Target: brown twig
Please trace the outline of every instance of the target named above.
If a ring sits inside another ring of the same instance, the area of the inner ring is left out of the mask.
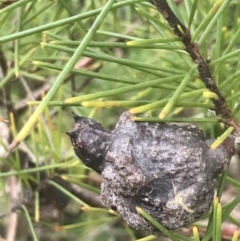
[[[51,84],[50,83],[46,83],[44,84],[39,88],[32,92],[33,101],[34,100],[38,100],[44,95],[42,94],[46,94],[49,90],[51,88]],[[29,96],[27,96],[27,97],[23,99],[16,104],[14,109],[15,111],[15,113],[20,111],[28,107],[27,101],[28,103],[29,99]]]
[[[44,84],[37,89],[28,94],[25,98],[21,100],[15,105],[14,110],[15,113],[19,112],[27,108],[28,107],[28,103],[27,102],[31,100],[39,100],[42,98],[43,94],[46,94],[49,90],[51,88],[52,84],[47,82],[47,83]],[[92,58],[84,57],[75,65],[75,69],[91,68],[91,65],[94,64],[94,60]],[[78,89],[74,88],[73,89],[77,92],[81,92],[90,82],[91,78],[86,78],[86,80],[84,80],[82,84]],[[98,72],[102,66],[103,65],[99,65],[99,66],[93,68],[94,73],[95,72]],[[65,83],[72,80],[72,74],[71,74],[66,78]],[[29,98],[29,95],[30,93],[32,98]]]
[[[8,69],[7,60],[4,53],[0,47],[0,65],[2,72],[4,76],[7,74]]]
[[[9,216],[9,220],[8,224],[6,228],[6,240],[9,241],[14,241],[16,236],[18,222],[18,218],[17,213],[11,213]],[[17,182],[19,182],[15,176],[11,176],[9,179],[9,193],[10,205],[14,205],[12,204],[17,200],[19,195],[19,191],[17,187],[19,183]]]
[[[231,240],[233,236],[235,231],[239,229],[238,228],[236,225],[229,223],[223,223],[221,229],[222,237],[223,239],[221,240]],[[182,229],[181,232],[184,235],[192,236],[193,232],[193,226],[189,226],[189,227]],[[206,231],[206,229],[201,227],[198,227],[198,231],[200,236],[203,237],[205,235]],[[240,234],[238,237],[240,238]]]
[[[83,201],[90,205],[91,206],[95,207],[106,208],[102,203],[99,195],[90,191],[75,184],[72,184],[71,182],[71,191],[74,195],[78,197]]]
[[[178,36],[184,45],[186,52],[188,52],[194,63],[198,65],[198,69],[199,75],[201,79],[209,90],[217,95],[218,99],[211,99],[214,105],[214,110],[220,121],[228,126],[232,126],[236,129],[240,129],[239,124],[233,119],[231,111],[227,105],[224,97],[221,93],[215,82],[211,72],[208,65],[201,55],[198,44],[192,41],[191,35],[189,30],[176,16],[170,8],[166,0],[149,0],[149,2],[156,6],[159,11],[167,21],[172,28],[173,32]]]

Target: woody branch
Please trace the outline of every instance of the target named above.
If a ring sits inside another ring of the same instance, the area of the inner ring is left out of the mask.
[[[200,78],[204,83],[207,88],[212,92],[216,94],[218,98],[216,99],[211,99],[214,105],[214,109],[213,109],[221,122],[229,126],[233,126],[236,129],[240,129],[240,127],[237,122],[233,119],[231,111],[227,105],[224,97],[221,93],[214,80],[214,78],[209,68],[209,66],[203,58],[200,52],[198,44],[192,41],[190,30],[178,19],[169,6],[166,0],[149,0],[149,2],[156,6],[156,7],[170,25],[173,31],[180,39],[184,45],[186,52],[188,52],[193,62],[198,65],[198,70]]]

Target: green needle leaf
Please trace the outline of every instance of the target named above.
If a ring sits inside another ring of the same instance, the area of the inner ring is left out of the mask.
[[[141,68],[145,69],[152,70],[160,71],[173,74],[178,74],[183,73],[178,70],[156,66],[152,64],[143,63],[139,61],[136,61],[122,58],[118,58],[114,56],[97,51],[93,52],[88,51],[84,51],[83,54],[83,56],[101,60],[112,62],[128,66],[134,68]],[[41,43],[42,46],[44,47],[48,47],[56,50],[63,51],[69,53],[75,53],[76,49],[66,47],[62,46],[45,43]]]
[[[217,237],[217,209],[219,202],[219,200],[217,196],[214,197],[213,206],[213,230],[212,234],[213,238],[213,241],[218,241],[216,235]]]
[[[0,90],[9,82],[14,75],[15,71],[15,68],[11,69],[5,77],[1,80],[0,85]],[[36,50],[36,48],[34,48],[30,50],[22,59],[19,64],[19,68],[20,67],[29,60],[29,58]]]
[[[152,44],[163,43],[167,43],[171,42],[180,41],[179,38],[155,38],[157,39],[153,38],[155,39],[148,39],[134,40],[126,42],[127,45],[132,46],[142,46]]]
[[[204,26],[206,27],[199,41],[199,45],[201,45],[205,39],[207,34],[208,34],[219,18],[221,15],[222,17],[222,12],[225,10],[232,0],[228,0],[222,1],[224,0],[220,0],[216,2],[210,12],[209,17],[209,21],[210,19],[212,20],[208,23],[208,16],[204,19],[207,19],[206,21],[207,25]],[[214,11],[218,10],[217,11],[217,12]]]
[[[34,241],[38,241],[38,239],[35,231],[34,228],[31,218],[27,209],[23,204],[21,208],[23,209],[23,210],[25,214],[27,221],[29,225],[29,227],[31,231],[33,238]]]
[[[130,112],[134,114],[138,113],[142,113],[146,111],[155,109],[162,106],[162,105],[167,103],[169,100],[169,98],[165,98],[167,99],[160,100],[153,103],[130,109]],[[198,90],[192,91],[188,93],[185,93],[180,96],[178,100],[183,100],[189,98],[195,97],[200,95],[205,91],[208,89],[200,89]]]
[[[149,241],[157,239],[157,237],[153,235],[152,235],[139,239],[135,240],[137,241]]]
[[[195,227],[194,225],[193,230],[194,241],[200,241],[199,233],[197,227]]]
[[[53,22],[51,23],[39,26],[40,27],[33,28],[16,33],[12,34],[2,37],[0,37],[0,43],[3,43],[20,38],[21,38],[50,29],[63,26],[63,25],[71,23],[76,21],[81,20],[94,16],[98,15],[104,8],[100,8],[88,12],[71,17]],[[114,4],[113,7],[113,8],[117,8],[135,3],[144,1],[146,0],[128,0],[118,3]],[[24,0],[26,1],[21,1],[22,4],[22,2],[24,3],[29,1],[31,0]],[[13,5],[12,3],[11,7]]]
[[[168,230],[162,225],[158,222],[146,212],[141,208],[140,207],[136,207],[137,212],[139,213],[152,224],[157,228],[165,235],[169,238],[173,240],[173,241],[178,240],[178,236],[177,238],[174,233],[172,233]]]
[[[17,78],[19,76],[20,66],[19,60],[20,58],[19,54],[20,50],[20,39],[17,39],[15,42],[15,74]],[[21,30],[22,24],[23,11],[23,7],[20,7],[18,10],[18,17],[17,28],[17,32],[19,32]]]
[[[62,186],[55,182],[50,180],[51,181],[48,181],[49,184],[55,187],[67,196],[69,197],[77,203],[82,206],[90,207],[89,206],[89,205],[84,202],[77,197],[72,194],[71,192],[64,188]]]
[[[130,86],[118,88],[106,91],[80,96],[69,98],[65,100],[64,99],[64,103],[77,103],[85,101],[109,96],[113,96],[113,95],[125,93],[142,89],[165,83],[169,83],[167,82],[172,81],[179,79],[179,76],[172,76],[174,77],[170,77],[154,80],[147,82],[137,84]]]
[[[239,231],[237,229],[234,233],[233,238],[232,236],[232,241],[237,241],[239,236]]]
[[[216,226],[216,241],[218,241],[222,240],[221,233],[222,217],[222,208],[221,203],[218,203],[217,209]]]
[[[188,28],[190,29],[192,23],[194,18],[198,3],[199,0],[194,0],[191,11],[188,23]]]
[[[212,149],[214,150],[215,149],[220,145],[222,144],[224,140],[226,140],[227,137],[231,134],[234,129],[234,127],[229,127],[221,136],[217,138],[217,140],[212,143],[211,148]]]
[[[104,19],[111,8],[115,0],[109,0],[106,5],[103,9],[101,13],[100,13],[90,29],[77,49],[69,61],[66,65],[63,70],[56,79],[52,87],[46,95],[42,102],[31,116],[13,141],[10,146],[10,150],[11,150],[17,146],[28,134],[46,107],[48,103],[52,98],[63,82],[80,57],[97,30]]]
[[[224,205],[223,207],[222,216],[222,220],[225,221],[228,217],[234,208],[239,204],[240,200],[240,195],[238,195],[233,201],[229,203]]]
[[[173,108],[175,104],[178,100],[184,89],[188,83],[191,79],[193,75],[197,68],[197,65],[194,65],[189,72],[185,77],[175,92],[166,105],[161,112],[159,116],[160,119],[164,119],[169,113]]]
[[[229,0],[227,1],[222,0],[218,0],[214,5],[207,15],[198,27],[194,33],[192,37],[192,42],[194,42],[199,36],[202,31],[206,32],[205,33],[204,35],[208,32],[213,25],[220,15],[221,14],[216,14],[223,3],[230,2]],[[202,42],[203,38],[203,36],[201,39]]]
[[[17,1],[13,3],[12,3],[8,6],[0,10],[0,14],[1,14],[14,10],[14,9],[24,5],[32,0],[19,0],[21,1]]]

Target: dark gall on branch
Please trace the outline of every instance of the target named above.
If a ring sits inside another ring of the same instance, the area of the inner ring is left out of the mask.
[[[136,206],[141,207],[169,230],[176,230],[193,222],[210,209],[214,193],[213,181],[225,168],[230,158],[235,152],[235,140],[233,136],[229,137],[224,143],[215,150],[209,149],[214,139],[207,139],[204,133],[197,127],[193,125],[180,125],[160,123],[136,122],[131,121],[132,114],[125,112],[120,117],[115,129],[111,132],[104,130],[102,126],[94,120],[82,117],[75,117],[75,128],[70,135],[76,155],[88,166],[103,175],[103,181],[101,188],[101,197],[103,204],[117,211],[130,226],[151,233],[157,233],[156,229],[136,211]]]

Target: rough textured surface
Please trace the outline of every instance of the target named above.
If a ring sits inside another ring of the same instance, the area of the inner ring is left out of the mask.
[[[124,220],[131,226],[151,233],[156,231],[154,227],[138,214],[135,208],[136,206],[141,207],[167,228],[171,230],[175,230],[193,222],[209,210],[213,199],[214,190],[213,187],[213,179],[219,175],[225,168],[234,149],[228,149],[223,145],[219,147],[214,151],[209,148],[213,140],[207,140],[205,135],[200,129],[193,125],[186,125],[162,124],[142,122],[132,122],[130,113],[126,112],[121,115],[115,129],[111,132],[104,130],[101,125],[97,122],[92,123],[92,127],[82,125],[77,117],[74,130],[70,135],[76,154],[82,161],[95,170],[102,173],[103,181],[101,188],[101,198],[103,203],[120,213]],[[85,138],[85,133],[90,136]],[[100,155],[96,158],[96,153]],[[87,148],[88,154],[85,153]]]
[[[109,140],[110,140],[111,132],[104,129],[100,123],[92,119],[78,116],[74,114],[73,115],[75,122],[74,127],[74,131],[70,132],[67,132],[71,139],[74,150],[76,154],[83,162],[86,166],[90,167],[99,173],[101,173],[103,169],[103,163]]]

